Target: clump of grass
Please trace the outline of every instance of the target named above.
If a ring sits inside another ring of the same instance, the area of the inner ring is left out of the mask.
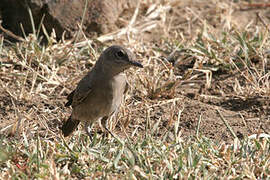
[[[222,142],[216,143],[204,137],[191,138],[186,141],[180,138],[169,141],[165,139],[156,139],[151,133],[144,137],[139,138],[134,142],[125,140],[121,143],[115,139],[108,139],[98,135],[91,144],[85,134],[77,135],[71,139],[68,149],[62,140],[52,141],[40,141],[38,136],[36,139],[25,139],[23,142],[15,141],[11,144],[6,138],[1,138],[1,178],[52,178],[96,178],[100,177],[105,178],[152,178],[156,179],[165,178],[194,178],[198,177],[205,178],[217,177],[248,178],[265,178],[270,175],[269,168],[269,149],[270,145],[268,139],[245,139],[240,143],[237,139],[231,144],[226,144]]]
[[[239,87],[235,90],[238,95],[249,96],[254,96],[258,94],[265,95],[269,90],[267,87],[268,72],[265,68],[267,63],[265,51],[267,50],[263,48],[269,45],[268,33],[259,32],[255,33],[245,31],[240,33],[238,31],[234,31],[230,32],[230,36],[226,31],[220,36],[222,37],[217,37],[207,31],[203,31],[201,35],[199,35],[193,47],[187,49],[192,51],[192,56],[197,59],[197,65],[193,68],[198,68],[213,71],[211,72],[220,71],[227,71],[228,73],[232,73],[236,72],[241,73],[244,83],[244,87]],[[236,84],[241,85],[237,81]]]

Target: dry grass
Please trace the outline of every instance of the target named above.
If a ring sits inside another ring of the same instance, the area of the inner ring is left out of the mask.
[[[47,36],[48,46],[41,46],[36,34],[29,35],[23,42],[9,44],[2,38],[0,44],[0,133],[0,178],[5,179],[27,179],[31,178],[52,179],[88,178],[125,179],[153,179],[214,178],[218,177],[229,178],[237,178],[264,179],[270,175],[269,136],[265,133],[259,138],[249,134],[267,132],[267,123],[258,129],[249,131],[240,138],[224,117],[222,126],[231,130],[235,137],[231,136],[225,141],[219,141],[218,136],[210,139],[203,129],[204,113],[195,108],[185,113],[192,103],[210,110],[211,104],[214,110],[224,107],[215,105],[216,100],[223,102],[228,99],[255,100],[263,104],[258,113],[248,109],[244,111],[238,111],[244,123],[248,123],[248,118],[243,113],[252,114],[254,118],[269,118],[269,97],[270,93],[269,78],[269,50],[270,42],[268,25],[261,14],[257,23],[250,15],[250,23],[246,23],[246,18],[238,20],[233,12],[250,6],[242,3],[232,3],[228,0],[218,1],[209,0],[208,2],[194,1],[155,1],[141,1],[125,28],[93,40],[86,39],[82,41],[63,40],[56,42],[54,34]],[[64,140],[58,128],[71,112],[64,107],[66,95],[73,89],[80,78],[92,67],[100,53],[105,47],[116,43],[130,47],[144,65],[145,69],[133,69],[127,72],[130,88],[124,105],[116,118],[112,119],[109,125],[117,137],[116,139],[104,136],[97,123],[93,130],[95,132],[92,143],[81,129],[74,132],[73,136]],[[188,122],[184,120],[196,113],[201,115]],[[213,127],[205,130],[213,133]],[[218,120],[213,116],[213,123]]]

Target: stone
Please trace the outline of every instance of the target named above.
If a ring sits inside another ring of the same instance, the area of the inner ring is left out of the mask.
[[[73,37],[75,32],[79,30],[79,25],[81,23],[85,5],[85,0],[24,0],[26,1],[18,0],[1,0],[0,7],[0,17],[2,17],[2,26],[16,35],[23,36],[21,25],[22,26],[26,34],[32,33],[33,29],[28,10],[28,6],[30,8],[32,13],[36,30],[39,26],[43,16],[44,16],[43,23],[49,34],[50,34],[54,28],[58,40],[62,37],[63,32],[65,32],[65,38],[69,38]],[[82,29],[86,34],[88,36],[97,35],[110,32],[117,29],[117,20],[125,10],[129,10],[136,7],[137,0],[89,0]],[[130,11],[130,18],[133,11]]]

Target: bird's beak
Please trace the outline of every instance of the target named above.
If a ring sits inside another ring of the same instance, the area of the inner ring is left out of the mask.
[[[140,63],[136,61],[132,60],[130,61],[129,61],[132,66],[136,66],[137,67],[143,68],[143,65]]]

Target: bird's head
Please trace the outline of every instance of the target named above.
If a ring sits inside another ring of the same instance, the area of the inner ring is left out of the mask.
[[[143,66],[141,63],[137,62],[134,54],[129,50],[125,48],[120,46],[114,45],[115,46],[111,46],[104,51],[103,52],[98,60],[102,62],[102,66],[105,66],[106,70],[110,69],[111,70],[116,73],[118,73],[122,72],[127,69],[133,66],[143,68]]]

